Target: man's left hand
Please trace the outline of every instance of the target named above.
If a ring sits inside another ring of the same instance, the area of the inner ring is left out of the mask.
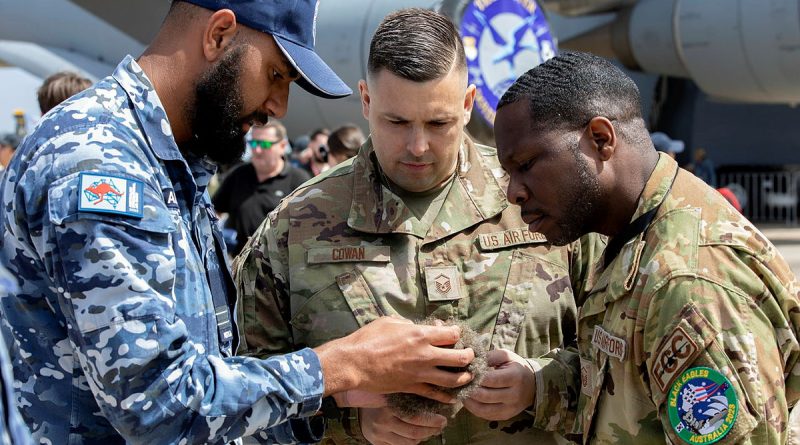
[[[487,358],[489,366],[493,368],[484,377],[479,388],[474,391],[469,398],[464,401],[464,407],[476,416],[489,420],[494,420],[498,421],[510,419],[532,405],[534,400],[536,387],[534,371],[526,360],[513,352],[503,349],[489,351]]]

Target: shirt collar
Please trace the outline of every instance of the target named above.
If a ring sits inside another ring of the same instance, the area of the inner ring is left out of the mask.
[[[139,119],[142,130],[151,148],[157,157],[163,160],[185,160],[175,141],[166,112],[158,97],[153,85],[142,69],[129,54],[119,63],[112,76],[125,91],[133,106],[133,110]]]
[[[631,219],[632,222],[641,215],[660,205],[666,197],[670,189],[678,169],[678,165],[674,159],[664,153],[659,153],[659,159],[639,198],[636,210]]]
[[[402,199],[381,182],[380,173],[372,155],[374,149],[370,138],[365,142],[354,161],[353,168],[354,185],[348,224],[353,229],[369,233],[407,233],[426,238],[437,239],[459,231],[492,217],[503,211],[507,205],[505,194],[473,143],[465,134],[458,158],[457,172],[444,205],[427,234],[418,232],[413,225],[409,223],[413,214],[405,205]],[[449,208],[458,205],[457,213]]]

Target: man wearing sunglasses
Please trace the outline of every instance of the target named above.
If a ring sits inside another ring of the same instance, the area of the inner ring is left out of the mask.
[[[286,129],[279,121],[272,120],[265,125],[252,127],[251,133],[252,137],[248,142],[248,148],[251,152],[251,161],[236,168],[226,176],[213,198],[213,203],[218,213],[228,213],[226,227],[236,230],[237,235],[237,244],[228,248],[236,254],[240,248],[255,231],[270,211],[276,207],[282,198],[290,193],[311,177],[306,171],[294,167],[284,159],[287,145]]]

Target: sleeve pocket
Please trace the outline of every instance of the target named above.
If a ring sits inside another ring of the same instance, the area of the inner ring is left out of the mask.
[[[159,193],[149,187],[143,189],[143,215],[139,217],[115,214],[78,211],[79,174],[74,174],[57,181],[49,188],[47,205],[49,221],[54,225],[54,239],[59,255],[53,255],[56,280],[59,284],[60,300],[65,316],[72,319],[80,332],[86,334],[111,325],[119,325],[130,320],[163,319],[169,322],[175,318],[174,290],[176,263],[172,234],[177,228]]]

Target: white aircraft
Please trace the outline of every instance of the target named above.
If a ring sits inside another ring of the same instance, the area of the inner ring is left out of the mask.
[[[319,53],[353,90],[364,75],[370,37],[380,20],[392,10],[413,6],[436,9],[452,17],[462,31],[472,81],[480,88],[477,106],[469,129],[478,139],[491,140],[495,101],[519,74],[556,54],[556,36],[560,36],[559,49],[578,49],[617,59],[629,69],[692,79],[707,95],[721,100],[756,103],[800,103],[800,0],[538,0],[418,0],[321,0],[316,44]],[[108,75],[126,54],[138,55],[157,30],[169,6],[168,0],[0,0],[0,60],[42,77],[63,69],[78,70],[96,79]],[[341,101],[321,100],[294,88],[286,124],[292,134],[311,131],[314,127],[339,125],[344,122],[362,123],[357,94]]]

